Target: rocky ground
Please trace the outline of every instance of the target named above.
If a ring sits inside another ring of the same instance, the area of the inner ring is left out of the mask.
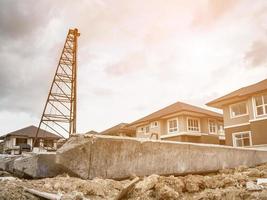
[[[142,178],[134,184],[132,189],[128,191],[123,199],[136,200],[169,200],[173,199],[196,200],[214,200],[225,199],[229,200],[250,199],[267,199],[267,185],[257,185],[257,179],[262,178],[267,178],[267,164],[251,168],[241,166],[235,169],[230,169],[222,170],[217,173],[212,173],[204,175],[168,176],[169,177],[154,175]],[[98,178],[91,180],[84,180],[66,175],[66,174],[52,178],[48,178],[35,180],[20,179],[12,177],[9,173],[0,170],[0,200],[26,199],[35,200],[39,198],[25,191],[25,188],[35,189],[35,190],[57,194],[63,194],[61,199],[66,200],[80,199],[101,200],[107,199],[110,200],[115,199],[118,195],[132,180],[118,181]]]

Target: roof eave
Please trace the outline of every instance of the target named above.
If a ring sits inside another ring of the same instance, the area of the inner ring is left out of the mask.
[[[210,107],[217,108],[218,109],[222,109],[222,104],[219,102],[209,102],[204,105],[206,105]]]
[[[215,100],[208,103],[205,105],[212,107],[220,109],[223,109],[224,106],[227,105],[235,103],[246,100],[251,94],[249,95],[241,95],[225,99],[217,101]]]
[[[178,111],[180,112],[176,112],[169,114],[163,115],[159,117],[151,118],[150,120],[142,121],[137,122],[139,121],[137,121],[129,124],[129,127],[135,127],[147,124],[152,121],[159,120],[169,115],[176,114],[174,113],[180,114],[184,111],[196,113],[199,113],[209,117],[220,118],[220,119],[223,118],[223,115],[219,116],[217,116],[205,113],[197,112],[189,110],[183,109],[185,110]],[[218,113],[216,114],[221,114],[219,113]]]

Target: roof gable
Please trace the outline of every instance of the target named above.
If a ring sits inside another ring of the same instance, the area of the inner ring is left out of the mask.
[[[227,100],[229,100],[233,98],[239,98],[256,93],[266,90],[267,90],[267,79],[266,79],[257,83],[244,87],[243,87],[228,94],[216,99],[212,101],[207,103],[206,105],[216,107],[218,108],[221,107],[221,103],[222,104]]]
[[[187,111],[191,112],[200,113],[209,116],[222,118],[222,115],[219,113],[214,112],[206,109],[195,106],[181,102],[177,102],[173,104],[157,111],[138,120],[131,123],[130,125],[134,125],[140,123],[157,119],[163,117],[167,115],[173,114],[182,111]]]
[[[0,137],[2,138],[8,136],[22,136],[34,138],[36,134],[38,128],[32,125],[33,126],[30,126],[14,131],[7,134],[3,136]],[[61,137],[45,130],[41,129],[40,129],[38,134],[38,138],[47,138],[60,139]]]
[[[135,133],[135,129],[132,128],[128,126],[130,124],[126,123],[122,123],[118,124],[101,132],[100,134],[106,135],[110,135],[115,134],[121,131],[130,133],[134,134]]]

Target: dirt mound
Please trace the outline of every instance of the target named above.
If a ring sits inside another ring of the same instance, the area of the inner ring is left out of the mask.
[[[30,194],[26,192],[24,192],[24,188],[20,185],[19,181],[15,180],[17,181],[0,181],[0,200],[37,200],[40,198],[33,196],[35,195]]]
[[[128,191],[124,198],[132,200],[136,199],[143,200],[172,200],[176,199],[193,200],[215,200],[223,199],[227,200],[233,199],[238,200],[267,199],[267,190],[266,186],[262,186],[258,191],[250,190],[246,188],[246,184],[249,182],[256,185],[256,180],[259,178],[263,178],[267,177],[267,164],[248,169],[246,166],[241,166],[235,169],[227,169],[219,171],[221,172],[204,175],[168,176],[151,175],[151,176],[141,178],[134,186],[131,190]],[[62,194],[62,199],[65,200],[79,199],[102,200],[106,199],[108,200],[116,198],[120,193],[132,180],[117,181],[108,179],[96,178],[92,180],[83,180],[79,178],[70,177],[66,174],[52,178],[48,178],[36,180],[31,180],[8,178],[5,178],[12,175],[2,171],[0,175],[0,199],[27,199],[34,200],[39,198],[24,191],[24,188],[28,188],[56,194]]]

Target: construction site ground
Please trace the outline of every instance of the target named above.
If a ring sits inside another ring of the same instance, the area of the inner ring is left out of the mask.
[[[225,199],[229,200],[250,199],[267,199],[267,185],[257,185],[257,180],[267,178],[267,163],[253,168],[248,168],[244,165],[234,169],[225,169],[218,172],[201,175],[169,176],[164,176],[152,175],[147,177],[143,177],[133,185],[132,189],[128,190],[122,199],[127,199],[132,200],[136,199],[141,200],[150,200],[154,199],[161,200],[175,199],[194,200],[214,200]],[[0,200],[28,199],[33,200],[42,199],[25,191],[25,188],[62,195],[62,199],[75,200],[88,199],[92,200],[117,199],[124,187],[132,181],[131,179],[118,181],[114,180],[97,178],[90,180],[85,180],[78,178],[69,176],[65,174],[52,178],[36,179],[19,179],[4,171],[0,171]]]

